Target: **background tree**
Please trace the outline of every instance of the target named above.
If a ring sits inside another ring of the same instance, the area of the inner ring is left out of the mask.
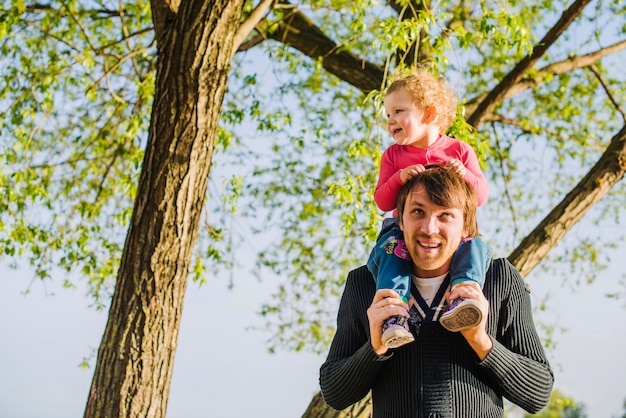
[[[257,275],[275,274],[285,279],[274,300],[262,309],[275,333],[271,346],[324,350],[332,333],[334,296],[339,295],[346,271],[364,258],[381,220],[371,199],[378,158],[388,139],[379,127],[380,92],[394,68],[427,62],[453,82],[464,103],[451,134],[474,145],[485,164],[493,189],[480,226],[499,254],[507,254],[524,275],[546,257],[545,267],[555,272],[568,265],[576,274],[573,280],[591,280],[607,260],[594,229],[577,231],[577,241],[563,243],[546,255],[590,209],[592,221],[606,229],[620,224],[624,186],[614,187],[625,171],[624,75],[619,67],[626,44],[620,4],[606,1],[466,2],[448,4],[402,1],[315,1],[299,2],[203,1],[164,2],[153,0],[151,4],[90,2],[6,3],[0,12],[0,47],[3,54],[0,133],[3,163],[0,179],[6,198],[0,205],[0,249],[15,261],[25,256],[44,280],[55,266],[87,277],[94,300],[103,308],[112,294],[109,320],[101,343],[86,415],[164,415],[188,273],[199,282],[234,259],[227,256],[238,238],[230,224],[233,210],[263,222],[257,233],[270,239],[259,255]],[[205,211],[205,228],[200,228],[212,162],[231,166],[233,175],[222,190],[208,192],[209,202],[224,209]],[[310,406],[321,405],[315,416],[334,416],[316,397]]]
[[[550,401],[544,410],[536,414],[525,414],[524,418],[536,417],[537,418],[586,418],[585,405],[576,403],[574,399],[566,396],[557,390],[554,390],[551,396]]]

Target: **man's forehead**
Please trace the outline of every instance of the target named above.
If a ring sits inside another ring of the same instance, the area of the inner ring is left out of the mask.
[[[426,192],[422,185],[418,184],[413,189],[408,195],[406,203],[408,205],[421,206],[428,205],[435,206],[441,209],[453,209],[455,208],[439,205],[434,203]]]
[[[426,192],[422,187],[418,185],[408,194],[407,204],[416,205],[430,204],[434,204]]]

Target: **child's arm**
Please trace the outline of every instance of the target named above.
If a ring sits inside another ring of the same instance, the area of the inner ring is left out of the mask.
[[[462,164],[466,168],[464,178],[467,182],[473,186],[477,194],[478,206],[480,206],[486,202],[489,191],[489,187],[486,179],[481,169],[476,155],[472,147],[466,144],[465,143]]]
[[[423,164],[416,164],[409,158],[404,157],[392,146],[383,153],[381,160],[380,171],[378,181],[374,195],[375,202],[382,211],[390,211],[395,209],[397,204],[397,197],[402,186],[409,181],[419,173],[425,170]]]
[[[382,156],[380,166],[379,176],[374,195],[374,200],[381,211],[390,211],[396,208],[397,198],[399,191],[403,184],[400,177],[400,171],[396,168],[391,156],[389,150],[385,150]]]

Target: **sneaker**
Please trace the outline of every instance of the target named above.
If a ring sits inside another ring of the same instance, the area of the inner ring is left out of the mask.
[[[476,326],[481,322],[482,318],[481,304],[475,300],[459,298],[453,301],[446,312],[441,317],[439,321],[443,327],[452,332],[458,332]]]
[[[397,348],[414,341],[414,337],[409,330],[408,325],[407,318],[400,316],[392,316],[383,323],[383,329],[382,342],[385,347],[390,348]]]

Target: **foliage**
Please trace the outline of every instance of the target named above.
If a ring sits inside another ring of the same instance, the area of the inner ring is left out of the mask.
[[[584,67],[558,71],[551,64],[567,64],[571,58],[599,50],[624,39],[625,28],[618,23],[625,12],[619,2],[595,1],[522,81],[529,87],[503,101],[480,126],[469,127],[463,115],[536,46],[570,2],[552,0],[492,2],[432,3],[433,9],[413,10],[417,3],[397,2],[416,17],[402,20],[389,4],[371,0],[350,1],[314,0],[276,6],[259,28],[265,31],[253,48],[243,49],[234,59],[218,139],[221,145],[214,162],[203,231],[199,240],[192,277],[202,282],[222,267],[233,268],[254,256],[238,252],[243,241],[259,252],[254,274],[279,280],[276,297],[261,308],[274,335],[269,345],[323,350],[332,332],[332,319],[346,272],[364,260],[380,226],[381,215],[371,199],[381,151],[392,142],[383,129],[380,95],[385,79],[375,91],[363,92],[328,71],[322,58],[312,59],[270,36],[293,12],[304,12],[336,46],[384,69],[387,77],[400,66],[425,59],[449,79],[464,104],[450,133],[472,144],[479,154],[491,184],[490,200],[480,212],[482,232],[502,257],[582,178],[624,121],[623,111],[609,99],[624,103],[623,51]],[[142,161],[153,95],[156,49],[147,2],[112,3],[95,1],[34,3],[12,0],[0,8],[0,46],[2,54],[0,101],[1,186],[6,197],[0,205],[0,248],[3,255],[14,262],[27,259],[44,279],[55,265],[85,277],[98,304],[106,300],[118,266]],[[607,260],[600,237],[610,230],[612,245],[621,245],[623,237],[613,232],[622,219],[623,183],[608,195],[586,223],[569,232],[575,239],[563,242],[543,265],[548,274],[566,276],[569,269],[577,272],[576,279],[590,281]],[[415,41],[421,54],[411,54]],[[254,225],[249,232],[235,226]],[[246,2],[247,13],[255,2]]]
[[[540,418],[587,418],[586,409],[584,404],[578,404],[571,398],[567,397],[557,390],[554,390],[551,395],[549,404],[540,412],[536,414],[524,414],[525,418],[535,417]]]
[[[265,196],[265,206],[272,208],[266,231],[280,231],[270,250],[262,253],[260,264],[282,279],[280,290],[262,312],[275,317],[273,346],[290,346],[299,349],[306,342],[323,350],[332,330],[320,333],[319,325],[332,323],[333,308],[325,320],[318,306],[338,303],[334,298],[329,304],[327,296],[339,293],[347,270],[363,263],[380,224],[371,196],[380,152],[392,142],[383,127],[380,96],[376,90],[363,98],[355,89],[338,86],[336,78],[320,71],[320,63],[305,59],[276,42],[266,42],[260,46],[268,57],[281,57],[281,61],[250,54],[249,62],[236,65],[243,72],[249,68],[257,79],[255,98],[280,92],[283,102],[269,100],[264,108],[298,122],[262,138],[271,142],[280,164],[270,163],[273,173],[266,182],[250,182],[250,197]],[[481,210],[481,229],[501,257],[507,254],[532,227],[571,189],[601,153],[608,140],[624,123],[620,114],[608,101],[594,72],[581,68],[563,73],[542,75],[539,86],[505,101],[484,124],[473,130],[459,118],[450,133],[472,144],[480,154],[491,182],[490,202]],[[525,55],[550,26],[563,3],[511,3],[501,8],[483,1],[478,9],[437,10],[418,14],[417,23],[400,22],[383,8],[355,18],[326,8],[314,10],[315,24],[340,46],[362,54],[371,62],[387,63],[389,72],[394,68],[393,54],[400,55],[407,46],[401,39],[415,39],[417,34],[406,29],[416,25],[427,29],[432,48],[430,59],[455,87],[466,106],[485,93]],[[611,226],[619,224],[619,202],[624,196],[623,186],[606,198],[604,204],[594,210],[588,223],[576,227],[569,233],[578,239],[561,243],[542,267],[548,275],[568,278],[570,269],[575,282],[591,281],[609,260],[597,243],[616,246],[623,238],[613,232],[614,240],[599,240]],[[574,55],[583,54],[615,41],[619,28],[608,25],[605,32],[594,37],[582,19],[567,32],[579,35],[561,40],[528,79],[548,65]],[[600,64],[614,97],[624,97],[624,82],[614,61]],[[325,149],[332,170],[320,170],[322,156]],[[303,173],[317,173],[311,178],[296,173],[294,167],[304,165]],[[329,197],[315,192],[320,184],[328,186]],[[459,15],[465,19],[463,25],[446,24]],[[344,33],[350,25],[360,27],[360,32]],[[260,128],[266,119],[252,120]],[[315,222],[329,227],[309,227]],[[596,22],[609,18],[598,16]],[[345,249],[356,249],[349,255]]]
[[[142,158],[153,94],[155,49],[152,37],[149,4],[140,2],[120,5],[120,9],[110,9],[106,3],[71,2],[28,3],[12,1],[0,10],[0,49],[2,55],[0,101],[1,187],[5,198],[0,208],[0,254],[25,258],[35,269],[40,278],[47,279],[53,266],[81,274],[89,281],[91,292],[98,303],[108,300],[108,289],[115,277],[126,227],[129,220]]]

